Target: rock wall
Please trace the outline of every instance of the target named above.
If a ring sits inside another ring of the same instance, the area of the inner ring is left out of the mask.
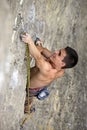
[[[4,0],[0,2],[0,55],[0,98],[0,130],[59,130],[87,130],[87,65],[86,61],[87,57],[87,45],[86,47],[87,39],[87,1],[85,0],[37,0]],[[19,36],[21,31],[25,30],[32,35],[33,40],[37,36],[44,40],[44,46],[52,50],[63,48],[69,46],[75,48],[79,56],[79,60],[78,64],[74,69],[66,70],[65,74],[62,78],[58,79],[52,83],[49,87],[50,93],[49,97],[43,101],[38,101],[36,98],[33,103],[36,109],[35,113],[29,116],[28,120],[24,124],[23,128],[20,128],[20,124],[25,115],[24,114],[25,89],[26,87],[26,76],[27,74],[25,56],[25,45],[20,41]]]

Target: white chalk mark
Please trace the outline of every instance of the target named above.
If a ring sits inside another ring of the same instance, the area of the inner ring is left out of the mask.
[[[15,69],[13,72],[12,77],[11,75],[11,80],[10,85],[13,89],[14,88],[18,86],[18,74],[19,76],[18,70]]]
[[[2,72],[0,72],[0,89],[3,85],[4,79],[4,73]]]
[[[22,5],[24,0],[20,0],[20,5]]]
[[[17,16],[15,19],[15,27],[17,23]]]
[[[12,44],[14,41],[14,39],[16,31],[14,31],[12,35]]]

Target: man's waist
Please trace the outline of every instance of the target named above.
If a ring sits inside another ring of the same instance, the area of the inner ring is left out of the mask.
[[[38,91],[46,87],[45,86],[41,87],[31,88],[28,89],[32,91],[33,90]]]

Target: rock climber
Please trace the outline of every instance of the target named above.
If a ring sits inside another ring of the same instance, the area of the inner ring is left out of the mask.
[[[49,93],[47,93],[47,89],[45,89],[46,87],[47,86],[53,81],[58,78],[62,77],[64,75],[65,69],[74,67],[77,64],[78,60],[78,55],[76,51],[70,47],[68,47],[52,52],[46,48],[42,47],[41,45],[37,45],[37,47],[34,43],[34,42],[31,37],[28,33],[21,35],[22,39],[23,42],[28,44],[31,56],[35,59],[35,66],[31,68],[30,73],[30,84],[29,93],[31,97],[35,96],[38,97],[39,100],[42,95],[43,98],[44,96],[43,90],[44,92],[44,89],[49,96]],[[41,42],[38,38],[37,43],[40,42]],[[41,95],[40,94],[39,92],[42,92]]]

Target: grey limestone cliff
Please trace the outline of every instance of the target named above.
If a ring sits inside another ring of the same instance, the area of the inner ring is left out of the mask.
[[[46,99],[42,101],[34,100],[33,104],[35,105],[36,111],[29,118],[25,123],[23,128],[21,128],[23,130],[87,130],[87,0],[4,0],[0,2],[0,130],[20,130],[20,125],[20,123],[24,116],[24,106],[26,91],[25,93],[26,83],[27,71],[26,67],[25,54],[25,45],[20,40],[19,35],[22,30],[26,31],[32,35],[33,39],[37,36],[44,40],[44,46],[53,51],[57,49],[63,48],[67,46],[74,48],[77,52],[79,56],[79,61],[76,67],[72,69],[65,71],[65,75],[61,78],[60,78],[55,81],[49,86],[50,96]]]

